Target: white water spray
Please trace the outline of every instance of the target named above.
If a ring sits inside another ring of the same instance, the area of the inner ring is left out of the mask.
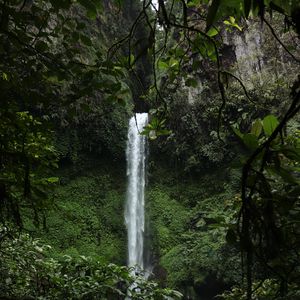
[[[140,134],[148,120],[148,113],[138,113],[129,120],[129,125],[126,156],[127,160],[127,173],[128,179],[127,196],[127,200],[125,212],[125,221],[128,233],[128,267],[136,267],[140,269],[144,268],[143,254],[144,242],[144,230],[145,226],[144,211],[144,198],[145,180],[146,138],[145,136]]]

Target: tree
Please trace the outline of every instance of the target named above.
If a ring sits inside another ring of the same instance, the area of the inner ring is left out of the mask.
[[[21,209],[33,208],[36,224],[39,220],[37,212],[41,210],[46,202],[47,193],[45,188],[47,184],[51,185],[57,181],[53,176],[42,178],[53,167],[57,166],[53,144],[53,120],[65,123],[67,118],[72,119],[76,114],[78,110],[89,111],[94,108],[87,97],[101,94],[102,99],[115,103],[120,103],[127,97],[129,90],[124,80],[123,63],[106,60],[105,48],[101,47],[99,37],[102,31],[95,26],[89,26],[101,14],[102,4],[98,1],[82,1],[78,3],[70,1],[24,1],[13,0],[9,1],[1,1],[0,14],[0,32],[1,50],[0,77],[1,103],[0,111],[1,119],[1,149],[0,158],[1,180],[0,184],[1,210],[1,222],[12,221],[22,228]]]

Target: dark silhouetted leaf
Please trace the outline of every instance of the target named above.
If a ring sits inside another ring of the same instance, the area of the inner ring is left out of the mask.
[[[244,9],[245,17],[248,18],[249,16],[250,11],[251,7],[251,2],[253,1],[249,0],[244,0]]]
[[[244,134],[243,139],[244,144],[249,148],[249,149],[254,150],[258,147],[259,143],[258,145],[258,140],[257,136],[251,133],[246,133],[248,134]]]
[[[285,182],[292,184],[298,184],[298,182],[297,178],[294,177],[289,170],[283,168],[278,166],[279,167],[273,166],[275,167],[269,167],[267,168],[271,173],[276,174],[282,178]]]
[[[221,0],[213,0],[211,6],[209,8],[206,21],[206,31],[208,31],[213,23],[214,23],[217,12],[220,5]]]

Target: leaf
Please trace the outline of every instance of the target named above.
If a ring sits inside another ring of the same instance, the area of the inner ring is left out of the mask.
[[[235,18],[232,16],[229,17],[230,21],[231,24],[235,24]]]
[[[194,7],[199,5],[200,4],[200,0],[191,0],[187,2],[187,7]]]
[[[8,81],[8,75],[4,72],[2,72],[2,79]]]
[[[242,27],[241,27],[236,23],[232,25],[234,26],[233,27],[237,28],[239,31],[242,31]]]
[[[211,27],[207,33],[208,36],[211,37],[212,37],[218,34],[219,33],[217,29],[215,27]]]
[[[266,136],[270,136],[274,131],[276,127],[277,127],[279,123],[277,119],[274,115],[267,115],[263,120],[263,126],[264,132]]]
[[[252,125],[251,132],[253,134],[257,137],[259,137],[262,131],[262,124],[260,119],[258,119],[254,121]]]
[[[299,161],[300,163],[300,156],[299,149],[295,148],[290,148],[284,147],[286,148],[282,148],[281,151],[286,157],[292,160]]]
[[[169,68],[167,67],[169,67],[167,63],[160,60],[159,62],[158,60],[158,68],[161,70],[165,70]]]
[[[171,131],[166,129],[163,129],[159,130],[155,133],[157,133],[157,136],[165,135],[169,135],[173,132]]]
[[[170,295],[176,297],[180,299],[183,297],[183,294],[178,291],[174,290],[173,289],[170,293],[172,294]]]
[[[135,60],[135,58],[133,54],[130,54],[129,61],[129,65],[132,66],[134,64]]]
[[[234,17],[230,16],[229,19],[230,20],[225,20],[223,23],[229,26],[235,27],[236,28],[240,31],[242,31],[242,29],[236,22]]]
[[[293,176],[289,171],[289,170],[283,168],[278,166],[273,166],[275,167],[267,167],[267,169],[273,173],[278,175],[286,182],[292,184],[299,184],[299,183],[296,177]]]
[[[231,127],[234,133],[241,139],[243,139],[243,135],[244,136],[242,132],[241,134],[241,131],[237,128],[233,126]]]
[[[251,7],[251,2],[253,1],[249,0],[244,0],[244,9],[245,17],[248,18],[249,16],[250,11]]]
[[[58,177],[49,177],[48,179],[47,177],[47,182],[52,183],[56,183],[60,180],[59,179]]]
[[[179,66],[179,61],[176,59],[172,57],[171,58],[169,62],[169,67],[171,68],[175,68],[176,70]]]
[[[256,137],[255,135],[251,133],[248,133],[243,136],[243,141],[244,143],[249,149],[254,150],[259,146],[257,135]]]
[[[215,20],[216,15],[221,1],[219,0],[213,0],[212,3],[209,8],[208,11],[206,22],[206,31],[208,31],[208,30],[214,22]]]
[[[183,57],[185,55],[185,51],[182,49],[183,48],[177,47],[175,51],[175,56],[178,57]]]

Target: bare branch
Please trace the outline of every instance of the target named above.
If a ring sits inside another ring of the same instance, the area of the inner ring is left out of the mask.
[[[263,16],[263,19],[264,23],[268,26],[271,32],[274,37],[278,42],[291,57],[298,63],[300,63],[300,59],[296,58],[289,50],[280,39],[275,32],[274,28],[271,25]]]

